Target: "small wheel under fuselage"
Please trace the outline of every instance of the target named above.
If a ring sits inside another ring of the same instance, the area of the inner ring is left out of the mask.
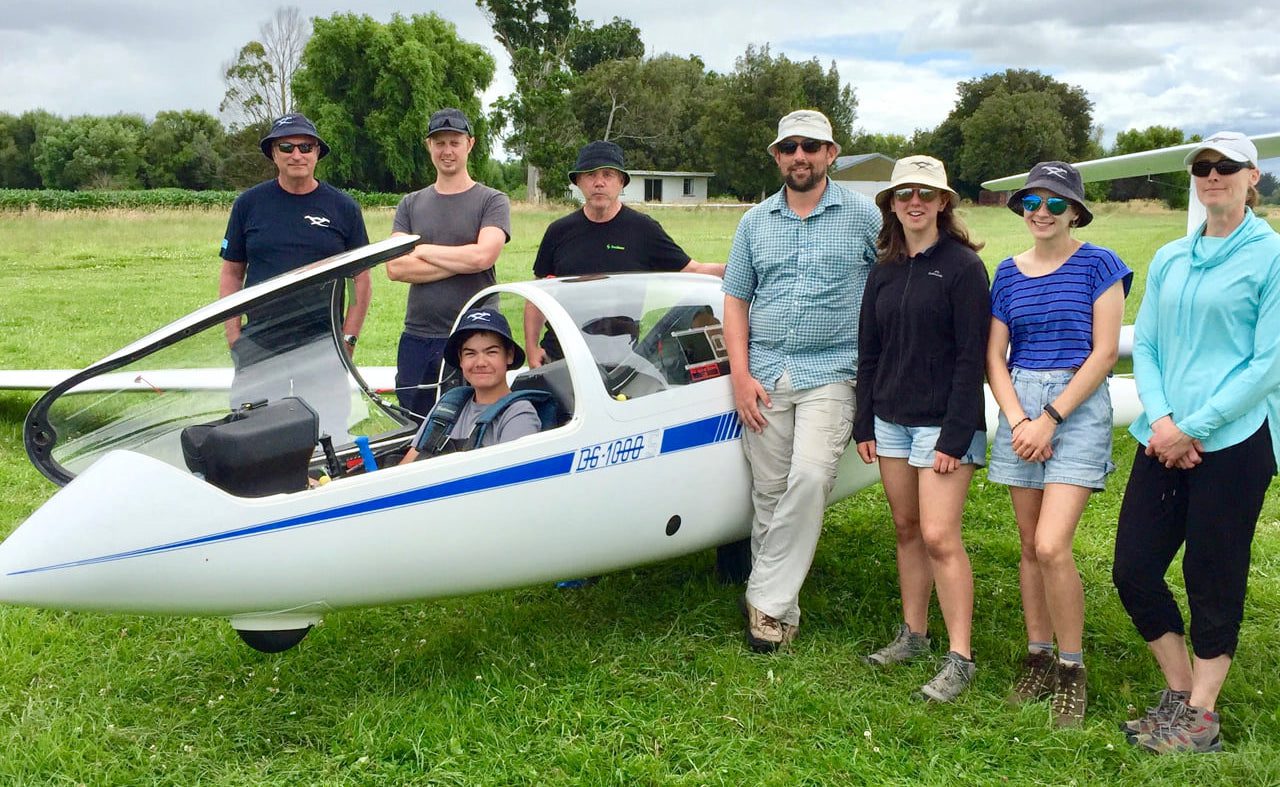
[[[303,628],[276,630],[258,630],[236,629],[239,636],[249,647],[264,653],[277,653],[285,651],[297,645],[311,631],[312,626],[307,626]]]

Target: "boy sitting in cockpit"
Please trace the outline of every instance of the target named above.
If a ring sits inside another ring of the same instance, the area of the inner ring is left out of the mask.
[[[445,442],[435,441],[435,445],[423,445],[431,436],[434,417],[445,403],[444,396],[415,436],[401,464],[412,462],[422,454],[432,455],[469,446],[477,423],[490,407],[512,393],[507,381],[507,371],[524,365],[525,354],[513,339],[508,322],[497,308],[472,309],[464,314],[446,343],[444,361],[460,370],[466,383],[474,393],[458,410]],[[485,447],[536,433],[541,430],[541,420],[536,408],[529,400],[518,400],[509,403],[486,428],[475,447]],[[441,420],[437,417],[434,422],[438,426]]]

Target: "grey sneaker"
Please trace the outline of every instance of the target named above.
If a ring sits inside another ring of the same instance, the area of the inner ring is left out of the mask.
[[[1219,715],[1206,709],[1176,702],[1170,723],[1158,725],[1153,732],[1136,736],[1132,743],[1157,754],[1221,752],[1220,725]]]
[[[798,626],[792,626],[760,611],[748,602],[745,593],[739,599],[739,606],[746,622],[746,640],[752,650],[759,653],[772,653],[790,644],[798,630]]]
[[[931,639],[925,634],[913,633],[906,624],[902,623],[898,627],[895,637],[890,643],[878,650],[864,657],[866,663],[881,666],[885,666],[907,661],[929,654]]]
[[[974,677],[976,666],[974,662],[966,659],[953,651],[949,651],[943,661],[941,667],[935,676],[919,690],[926,699],[937,702],[948,702],[954,699],[968,687]]]
[[[1058,728],[1079,726],[1083,723],[1087,702],[1086,670],[1083,665],[1070,665],[1059,663],[1057,667],[1057,682],[1051,700],[1051,713],[1054,724]]]
[[[1045,699],[1052,695],[1057,685],[1058,661],[1050,651],[1039,651],[1025,655],[1020,673],[1012,689],[1006,698],[1006,702],[1017,705],[1025,702]]]
[[[1140,718],[1127,721],[1120,724],[1120,729],[1131,740],[1139,735],[1151,734],[1161,725],[1168,725],[1172,719],[1176,706],[1180,703],[1185,703],[1189,701],[1190,693],[1166,688],[1160,692],[1157,706],[1147,708],[1146,715]]]

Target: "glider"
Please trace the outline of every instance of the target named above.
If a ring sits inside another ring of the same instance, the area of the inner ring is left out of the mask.
[[[23,428],[30,459],[61,488],[0,545],[0,602],[49,608],[226,617],[249,646],[272,653],[293,646],[329,611],[467,594],[595,575],[717,547],[740,556],[751,523],[750,476],[740,443],[721,325],[723,297],[717,278],[692,274],[637,274],[552,279],[496,285],[476,295],[518,315],[528,301],[540,309],[558,337],[564,359],[513,373],[513,388],[545,391],[557,412],[540,433],[509,442],[398,465],[416,430],[413,421],[369,393],[353,367],[348,371],[369,413],[350,430],[369,437],[370,463],[351,442],[334,446],[331,457],[315,442],[316,426],[295,394],[266,403],[291,430],[249,432],[231,439],[233,468],[253,466],[248,492],[187,456],[193,436],[228,417],[232,405],[225,391],[95,390],[88,383],[107,375],[225,362],[222,322],[237,314],[271,307],[302,286],[327,285],[403,252],[405,246],[384,241],[221,299],[149,335],[55,386],[35,404]],[[840,464],[832,502],[877,482],[879,473],[849,450]],[[1111,383],[1117,424],[1129,423],[1140,407],[1132,381],[1118,376]],[[345,360],[339,341],[325,335],[304,351],[293,347],[279,356],[278,377],[296,374],[288,355],[320,349]],[[988,422],[995,423],[995,404],[988,395]],[[307,483],[323,473],[328,483]]]

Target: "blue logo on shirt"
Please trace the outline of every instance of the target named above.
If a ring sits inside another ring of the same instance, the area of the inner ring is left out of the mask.
[[[229,246],[229,240],[226,238],[224,238],[221,243],[221,249],[225,251]]]

